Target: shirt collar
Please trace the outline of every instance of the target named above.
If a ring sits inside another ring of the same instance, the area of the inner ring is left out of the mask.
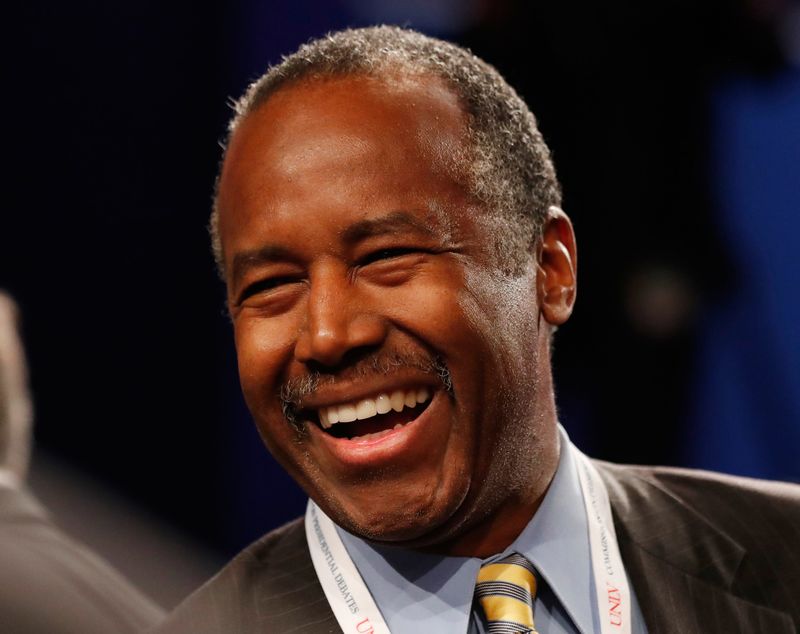
[[[578,629],[583,632],[593,632],[593,600],[594,595],[587,519],[578,475],[570,440],[563,428],[559,427],[561,448],[558,468],[551,484],[537,512],[524,530],[503,555],[516,552],[525,556],[534,566],[546,582]]]
[[[371,544],[336,527],[345,545],[392,632],[439,631],[467,632],[477,573],[483,563],[517,551],[533,563],[580,631],[591,632],[593,628],[591,565],[587,523],[578,476],[566,432],[559,426],[561,445],[559,463],[552,482],[534,518],[506,551],[486,560],[475,558],[439,556]]]

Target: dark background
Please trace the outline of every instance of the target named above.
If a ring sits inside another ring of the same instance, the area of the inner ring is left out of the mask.
[[[580,291],[575,317],[557,336],[555,363],[561,420],[577,444],[592,455],[618,461],[688,465],[800,481],[800,302],[797,291],[800,239],[800,97],[797,4],[787,0],[647,3],[331,1],[196,3],[139,1],[135,3],[35,2],[6,12],[2,209],[0,282],[21,304],[36,409],[36,439],[39,450],[72,465],[225,556],[304,509],[302,495],[265,452],[239,395],[232,340],[205,232],[212,186],[229,112],[228,103],[267,67],[308,39],[328,30],[383,21],[404,24],[462,43],[498,67],[529,102],[551,147],[564,188],[566,210],[575,220],[580,252]]]

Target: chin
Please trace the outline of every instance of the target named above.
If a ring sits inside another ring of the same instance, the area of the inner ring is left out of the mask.
[[[445,495],[443,489],[437,489],[432,497],[427,497],[418,493],[407,497],[400,495],[389,495],[373,496],[369,505],[353,504],[353,510],[348,513],[345,506],[335,504],[339,512],[329,516],[341,526],[350,532],[371,541],[406,547],[421,547],[434,545],[447,539],[447,531],[440,530],[452,523],[453,516],[457,513],[466,494]]]

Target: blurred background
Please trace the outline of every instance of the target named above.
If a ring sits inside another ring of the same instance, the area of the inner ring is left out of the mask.
[[[5,10],[3,121],[6,153],[0,231],[0,286],[17,298],[37,414],[31,487],[65,528],[94,547],[166,607],[172,606],[246,543],[303,512],[304,496],[265,452],[239,394],[232,339],[204,228],[230,102],[268,66],[306,40],[332,29],[385,22],[405,25],[464,44],[498,68],[532,106],[554,157],[578,236],[580,292],[575,316],[558,334],[554,353],[561,420],[581,449],[594,456],[617,461],[691,466],[800,482],[800,3],[787,0],[728,0],[598,3],[455,0],[306,0],[204,4],[189,2],[32,2]]]

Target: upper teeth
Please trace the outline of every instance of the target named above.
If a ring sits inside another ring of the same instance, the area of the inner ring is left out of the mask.
[[[379,414],[384,414],[392,410],[399,412],[405,407],[413,407],[420,403],[426,402],[430,397],[429,389],[423,388],[408,390],[397,390],[390,394],[382,393],[373,398],[369,398],[354,402],[320,408],[318,412],[322,427],[326,429],[337,423],[344,423],[371,418]]]

